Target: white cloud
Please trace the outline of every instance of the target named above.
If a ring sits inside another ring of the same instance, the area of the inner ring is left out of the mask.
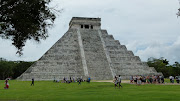
[[[0,56],[10,60],[36,60],[40,58],[62,35],[68,30],[68,25],[71,18],[75,16],[94,17],[98,17],[102,18],[102,29],[107,29],[108,32],[114,36],[116,40],[118,40],[123,44],[127,45],[128,49],[133,51],[137,55],[138,55],[145,61],[150,57],[168,57],[169,60],[176,61],[174,60],[180,61],[180,58],[176,52],[179,48],[179,41],[174,41],[178,36],[180,32],[180,25],[179,21],[176,17],[177,10],[179,6],[178,1],[166,0],[123,0],[54,0],[51,4],[52,7],[56,7],[56,9],[64,9],[63,13],[59,14],[59,15],[55,21],[55,26],[49,31],[50,37],[46,40],[38,44],[32,41],[28,41],[24,49],[24,55],[21,57],[15,56],[16,50],[11,44],[10,40],[0,40]]]
[[[147,44],[148,43],[144,43],[146,47],[145,49],[137,49],[143,45],[143,43],[139,42],[135,42],[138,44],[134,45],[134,44],[135,43],[129,44],[126,46],[130,49],[134,49],[132,48],[137,47],[136,51],[135,53],[134,51],[135,55],[140,56],[140,58],[144,61],[148,61],[146,60],[150,57],[158,58],[163,57],[169,60],[172,65],[175,61],[180,61],[180,53],[179,55],[180,49],[180,35],[172,44],[162,43],[158,42],[160,41],[151,42]]]

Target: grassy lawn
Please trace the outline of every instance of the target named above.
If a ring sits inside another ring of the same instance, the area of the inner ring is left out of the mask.
[[[179,101],[180,99],[180,85],[158,85],[150,84],[138,86],[130,84],[122,84],[124,88],[120,89],[115,89],[113,83],[93,82],[89,84],[85,82],[84,82],[80,85],[77,83],[66,84],[62,83],[55,83],[51,81],[35,81],[35,86],[30,86],[31,82],[29,81],[20,81],[12,80],[8,82],[10,83],[10,89],[6,90],[7,89],[3,89],[4,85],[4,81],[0,81],[0,101]]]

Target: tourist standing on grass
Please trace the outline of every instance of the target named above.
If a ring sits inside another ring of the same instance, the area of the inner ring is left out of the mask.
[[[8,89],[9,87],[8,79],[5,80],[5,85],[4,89]]]
[[[115,89],[117,86],[118,80],[116,76],[115,77],[113,81],[115,85]]]
[[[146,81],[146,77],[144,75],[142,78],[142,81],[145,85]]]
[[[119,87],[120,89],[120,85],[122,89],[121,80],[121,76],[119,75],[118,80]]]
[[[172,76],[170,76],[169,79],[170,79],[170,83],[172,83]]]
[[[64,84],[66,82],[66,78],[64,76],[63,81]]]
[[[134,83],[137,84],[137,76],[134,76],[133,80],[134,78]]]
[[[133,83],[133,76],[130,76],[130,83]]]
[[[77,81],[78,81],[78,85],[81,85],[81,80],[82,82],[81,78],[78,78]]]
[[[34,87],[34,78],[32,78],[32,80],[31,87],[33,85]]]
[[[71,76],[70,78],[70,82],[72,82]]]
[[[154,85],[156,82],[156,76],[154,75],[152,77]]]
[[[175,78],[177,83],[179,84],[179,76],[178,74]]]
[[[141,85],[141,76],[138,76],[137,79],[137,85]]]
[[[161,83],[164,83],[164,76],[161,76]]]
[[[87,82],[90,83],[91,78],[89,77],[88,76]]]
[[[157,77],[157,81],[160,85],[160,75],[158,75]]]
[[[151,75],[149,79],[151,84],[153,83],[153,74],[152,77]]]
[[[148,85],[150,82],[150,77],[148,75],[146,78]]]
[[[75,77],[73,75],[73,82],[75,82]]]

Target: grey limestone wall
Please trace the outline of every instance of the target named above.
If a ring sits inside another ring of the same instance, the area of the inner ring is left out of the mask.
[[[103,45],[100,38],[99,33],[98,35],[98,30],[84,29],[80,31],[82,37],[82,41],[84,46],[84,49],[86,60],[87,65],[89,74],[90,77],[95,80],[103,80],[112,79],[112,74],[109,67],[108,63],[103,47]]]
[[[82,60],[81,60],[78,40],[77,31],[76,29],[70,29],[63,37],[45,53],[38,61],[29,68],[26,72],[21,75],[18,79],[25,80],[30,80],[33,78],[35,78],[37,80],[53,80],[55,76],[56,79],[63,79],[63,77],[69,78],[70,76],[79,77],[84,76],[84,72],[82,66]]]
[[[128,78],[132,75],[153,75],[158,74],[154,68],[152,66],[151,68],[146,64],[141,62],[140,58],[138,56],[134,56],[133,52],[128,50],[127,49],[125,45],[121,45],[119,41],[115,40],[112,35],[108,35],[107,31],[106,30],[102,30],[102,34],[105,42],[106,47],[108,51],[107,51],[110,56],[113,68],[114,71],[116,75],[122,75],[123,79],[130,79]]]
[[[101,18],[80,18],[76,17],[71,19],[69,30],[63,35],[61,39],[56,42],[42,57],[19,77],[17,79],[24,80],[31,80],[33,77],[36,80],[53,80],[54,78],[59,79],[63,79],[63,77],[69,78],[70,77],[82,77],[86,78],[88,76],[95,80],[108,80],[113,79],[113,76],[118,75],[122,75],[122,79],[128,79],[132,75],[149,75],[158,74],[154,68],[149,66],[145,63],[141,62],[140,58],[138,56],[134,56],[133,52],[128,50],[125,45],[121,45],[119,41],[115,40],[113,36],[108,34],[106,30],[101,30],[101,22],[100,24]]]

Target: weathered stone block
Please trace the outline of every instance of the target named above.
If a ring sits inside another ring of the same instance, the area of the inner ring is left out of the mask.
[[[142,62],[138,56],[134,56],[133,52],[128,50],[125,45],[121,45],[119,41],[115,40],[113,36],[108,34],[106,30],[101,30],[101,18],[84,18],[74,17],[70,22],[69,26],[69,30],[46,52],[42,57],[21,75],[18,79],[23,80],[31,80],[33,77],[36,80],[53,80],[54,78],[59,79],[73,77],[77,78],[82,76],[85,80],[89,76],[95,80],[103,80],[112,79],[116,75],[122,75],[122,79],[129,79],[129,76],[134,75],[147,75],[158,74],[153,67],[150,68],[147,64]],[[158,73],[161,74],[163,73]]]

